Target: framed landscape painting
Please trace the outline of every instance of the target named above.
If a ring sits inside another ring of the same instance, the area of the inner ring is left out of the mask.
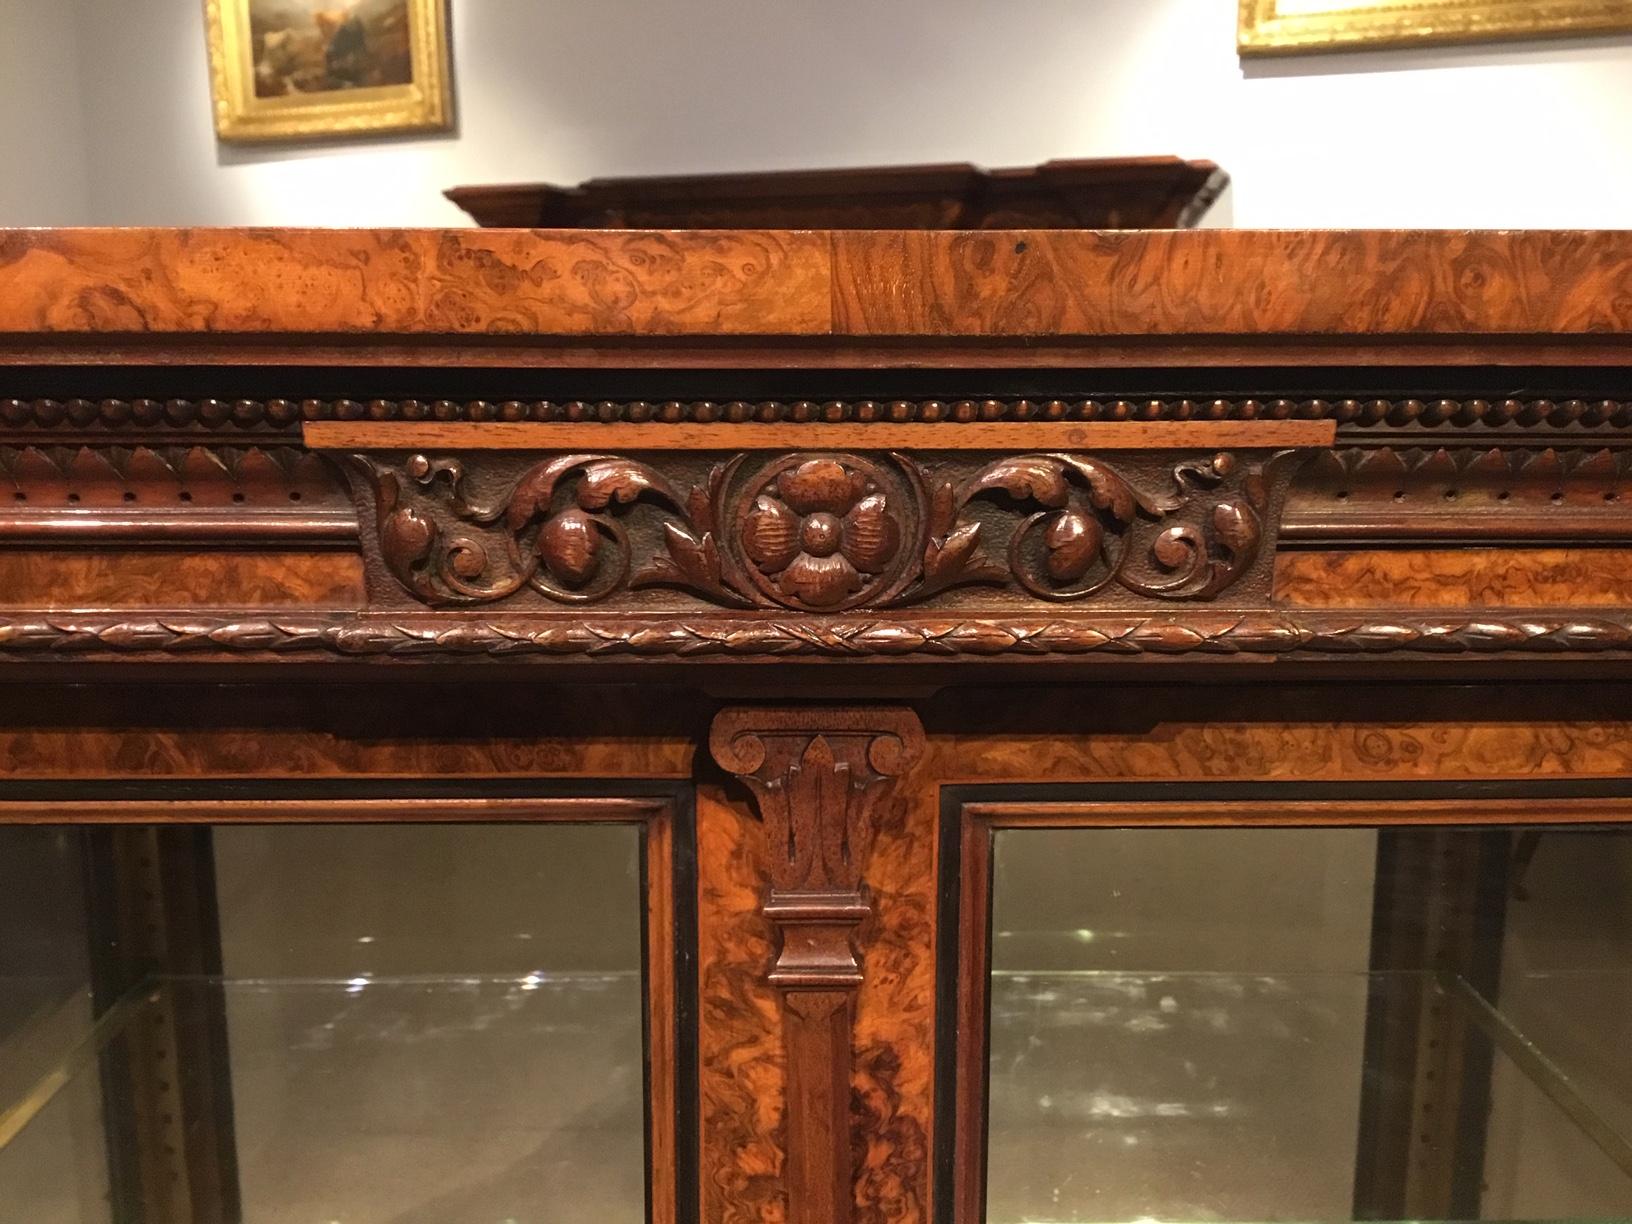
[[[445,129],[452,123],[446,0],[206,0],[205,10],[216,129],[220,139],[231,141],[284,140]]]
[[[1632,31],[1632,0],[1239,0],[1238,49],[1242,55],[1282,54],[1392,46]]]

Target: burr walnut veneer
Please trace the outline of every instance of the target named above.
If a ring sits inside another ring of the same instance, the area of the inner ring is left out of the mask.
[[[1616,790],[1632,771],[1632,235],[1622,233],[84,230],[0,232],[0,760],[0,821],[56,823],[526,818],[513,786],[547,779],[549,803],[624,804],[651,828],[648,851],[685,868],[655,873],[648,955],[669,960],[648,1024],[652,1220],[896,1224],[981,1218],[986,830],[1107,820],[1097,787],[1181,787],[1152,820],[1179,824],[1607,823],[1632,817]],[[1313,784],[1393,786],[1365,804],[1334,799]],[[226,1218],[199,1172],[189,1220]],[[1041,785],[1077,788],[1070,812],[1036,806]]]

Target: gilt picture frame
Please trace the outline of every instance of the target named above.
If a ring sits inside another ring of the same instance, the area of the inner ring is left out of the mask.
[[[446,130],[453,123],[447,0],[205,0],[204,8],[216,133],[227,142],[302,141],[379,134]]]
[[[1243,57],[1511,39],[1632,32],[1632,0],[1239,0],[1238,51]]]

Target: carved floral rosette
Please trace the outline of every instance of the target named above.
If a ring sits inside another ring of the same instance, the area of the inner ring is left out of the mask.
[[[904,455],[836,452],[638,457],[588,453],[524,456],[353,455],[375,527],[374,549],[402,596],[433,607],[515,604],[631,606],[639,593],[667,589],[717,607],[819,614],[900,607],[934,601],[962,588],[979,588],[1048,603],[1213,600],[1267,561],[1291,452],[1149,453],[1123,460],[1091,454],[1047,452],[925,461]]]

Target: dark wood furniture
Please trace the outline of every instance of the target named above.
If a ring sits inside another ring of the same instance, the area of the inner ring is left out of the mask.
[[[839,229],[1180,228],[1195,225],[1227,186],[1229,177],[1212,162],[1150,157],[1051,161],[1037,166],[986,170],[967,164],[596,179],[570,187],[536,184],[465,186],[444,193],[483,227],[716,229],[723,228]]]
[[[0,233],[0,648],[9,682],[0,711],[0,821],[123,828],[258,821],[549,820],[555,806],[648,829],[650,1214],[653,1221],[976,1221],[981,1217],[990,832],[1023,827],[1609,826],[1632,820],[1632,519],[1626,507],[1632,414],[1632,236],[1620,233],[107,231]],[[193,1197],[169,1204],[168,1221],[229,1219],[218,1154],[189,1150]],[[1453,1190],[1398,1161],[1377,1175],[1420,1215],[1453,1210]],[[1409,1141],[1421,1094],[1390,1115]],[[200,887],[180,880],[177,923]]]

